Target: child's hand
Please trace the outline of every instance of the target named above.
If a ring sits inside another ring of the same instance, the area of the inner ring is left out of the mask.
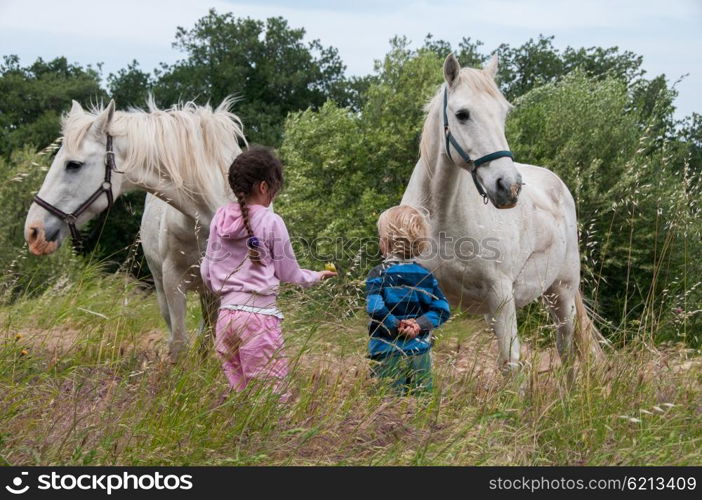
[[[325,270],[321,271],[320,272],[321,276],[321,280],[325,280],[336,276],[339,274],[336,272]]]
[[[421,332],[421,328],[415,319],[404,319],[406,320],[401,320],[398,329],[399,333],[410,339],[414,338]]]

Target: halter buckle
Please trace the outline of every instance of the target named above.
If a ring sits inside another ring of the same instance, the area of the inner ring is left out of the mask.
[[[111,183],[106,181],[102,183],[102,189],[105,191],[109,191],[111,188]]]
[[[77,217],[75,215],[71,214],[67,214],[64,219],[64,221],[67,225],[72,226],[70,225],[75,225],[77,221]]]

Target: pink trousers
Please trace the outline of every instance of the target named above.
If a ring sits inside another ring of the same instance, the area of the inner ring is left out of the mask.
[[[287,401],[290,396],[287,386],[288,362],[284,354],[280,319],[274,316],[243,311],[220,309],[216,329],[215,349],[222,362],[225,374],[232,389],[236,391],[243,391],[252,379],[261,380],[271,384],[271,389],[280,396],[281,401]]]

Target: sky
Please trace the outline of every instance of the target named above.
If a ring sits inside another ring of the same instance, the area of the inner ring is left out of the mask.
[[[144,70],[152,70],[161,62],[172,63],[185,56],[172,47],[177,27],[190,28],[213,7],[218,13],[231,12],[236,16],[263,19],[274,16],[284,16],[292,27],[305,27],[308,40],[319,39],[323,45],[337,47],[350,76],[372,73],[374,60],[383,58],[389,47],[389,40],[396,35],[405,35],[416,48],[429,33],[456,46],[463,36],[482,41],[485,52],[491,52],[502,43],[518,46],[542,34],[555,36],[554,45],[559,48],[572,47],[614,46],[642,55],[647,76],[651,78],[664,72],[671,83],[688,74],[678,85],[677,117],[681,118],[694,112],[702,113],[702,0],[500,0],[368,1],[268,0],[244,2],[221,0],[60,0],[0,0],[0,56],[17,54],[22,65],[28,65],[39,57],[47,60],[60,56],[80,65],[102,63],[103,76],[116,72],[136,59]]]

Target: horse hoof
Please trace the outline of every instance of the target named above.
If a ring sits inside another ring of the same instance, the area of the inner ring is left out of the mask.
[[[187,349],[187,345],[180,343],[173,345],[169,347],[168,357],[171,364],[176,364],[183,355],[184,351]]]

